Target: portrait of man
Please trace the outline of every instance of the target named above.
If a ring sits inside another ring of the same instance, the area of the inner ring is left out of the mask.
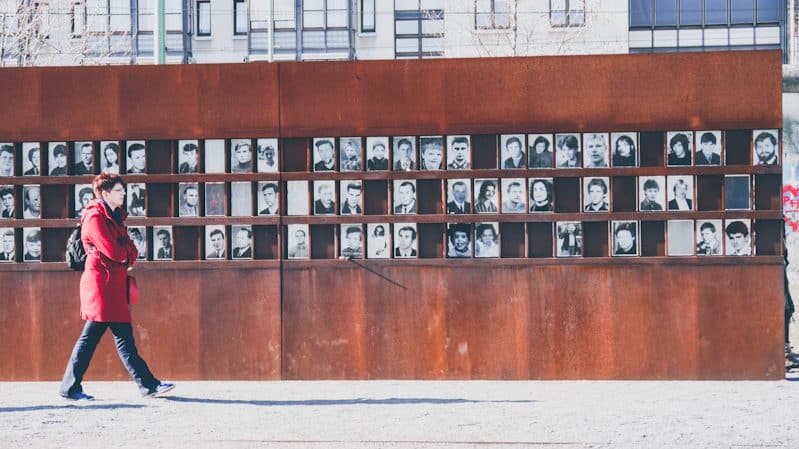
[[[684,131],[680,132],[667,132],[668,149],[667,164],[669,166],[688,166],[692,165],[692,151],[693,133],[690,131]]]
[[[225,148],[225,139],[206,139],[204,142],[203,152],[204,150],[204,173],[225,173],[226,169]],[[235,155],[232,151],[232,159],[236,158]]]
[[[262,216],[267,215],[279,215],[279,185],[275,182],[259,182],[259,190],[261,194],[259,206],[259,211],[258,215]]]
[[[571,257],[582,256],[583,247],[581,226],[581,222],[556,222],[557,238],[557,257]]]
[[[699,256],[707,256],[722,255],[722,243],[718,231],[722,228],[722,224],[721,220],[709,220],[701,221],[697,221],[697,237],[696,254]]]
[[[147,260],[147,252],[146,231],[145,227],[140,227],[128,226],[127,231],[129,236],[133,242],[136,248],[138,253],[137,260]]]
[[[213,226],[206,226],[206,259],[226,259],[226,244],[225,227],[221,225],[215,225]]]
[[[224,216],[226,213],[226,192],[225,183],[219,182],[212,183],[205,183],[205,216]]]
[[[314,205],[314,215],[331,215],[336,213],[335,194],[335,181],[314,181],[315,200]]]
[[[528,134],[527,139],[529,144],[528,153],[529,158],[528,167],[531,168],[552,168],[554,165],[554,158],[552,148],[552,134]]]
[[[579,134],[555,134],[556,148],[557,167],[562,168],[577,168],[581,167],[581,155]]]
[[[753,157],[754,165],[777,165],[779,162],[779,153],[778,138],[779,134],[778,130],[756,130],[754,133],[754,153]]]
[[[334,138],[315,138],[313,142],[315,150],[314,157],[314,172],[330,171],[335,171],[334,148]]]
[[[278,144],[278,139],[272,138],[262,138],[257,140],[257,171],[260,173],[273,173],[278,172],[278,156],[277,152]]]
[[[394,171],[411,171],[416,169],[415,160],[416,162],[415,137],[407,136],[409,137],[394,137],[394,154],[393,158],[394,162]]]
[[[669,176],[667,180],[669,200],[668,203],[668,210],[673,211],[688,211],[693,210],[693,202],[692,198],[693,194],[693,176]]]
[[[308,237],[308,231],[309,225],[305,224],[291,224],[287,226],[288,256],[289,259],[308,259],[310,256],[310,251]]]
[[[171,260],[174,258],[174,254],[172,240],[172,226],[154,226],[153,231],[155,236],[154,240],[156,248],[154,255],[154,260]]]
[[[342,137],[340,140],[340,171],[344,172],[361,171],[363,167],[361,151],[361,139],[358,137]]]
[[[665,193],[663,190],[663,186],[665,186],[665,178],[661,176],[657,177],[639,177],[639,197],[641,200],[639,206],[639,211],[645,212],[656,211],[663,211],[665,202]]]
[[[453,223],[448,225],[447,230],[448,247],[447,254],[447,258],[472,258],[471,241],[471,227],[469,224],[461,223]]]
[[[24,162],[23,173],[24,176],[41,176],[41,161],[40,148],[38,143],[23,143],[22,149],[22,153],[25,158]]]
[[[613,247],[612,256],[633,256],[638,255],[637,234],[637,222],[633,221],[612,221],[614,241],[613,239]]]
[[[178,173],[182,174],[197,173],[199,172],[199,166],[198,162],[199,158],[199,148],[196,140],[181,140],[179,143],[180,152],[179,153],[179,168]]]
[[[470,181],[469,179],[447,179],[448,193],[448,200],[446,206],[446,214],[471,214],[471,203],[468,201],[471,196],[469,187]]]
[[[13,228],[0,228],[0,262],[16,262],[16,246],[15,233]]]
[[[179,183],[179,196],[180,200],[179,209],[179,217],[194,217],[199,216],[200,212],[198,203],[199,199],[198,183]]]
[[[721,132],[719,131],[707,131],[703,132],[696,132],[700,137],[700,142],[699,147],[696,153],[696,165],[721,165],[721,159],[720,152]]]
[[[553,187],[553,178],[534,178],[529,180],[530,212],[554,212]]]
[[[608,168],[608,155],[607,134],[593,133],[584,134],[584,143],[586,155],[584,162],[584,168]]]
[[[498,213],[499,208],[498,199],[498,179],[475,179],[475,191],[476,197],[474,200],[474,208],[476,213]]]
[[[418,257],[417,246],[417,233],[416,224],[404,223],[397,223],[394,225],[395,233],[395,239],[394,258],[414,258]]]
[[[502,213],[526,213],[526,196],[525,187],[526,181],[522,178],[507,178],[501,180],[503,196],[502,207]]]
[[[692,256],[694,253],[694,224],[693,220],[669,220],[667,223],[667,233],[668,239],[667,254],[670,256]]]
[[[129,215],[133,217],[144,217],[146,214],[146,191],[145,184],[139,183],[132,183],[127,185],[127,206]]]
[[[232,151],[231,152],[231,173],[248,173],[252,172],[252,156],[251,141],[247,139],[233,139],[231,142]]]
[[[368,258],[376,258],[385,259],[390,257],[392,248],[391,241],[391,234],[389,231],[390,227],[388,223],[369,223],[367,226],[367,238]]]
[[[244,226],[232,226],[232,233],[234,237],[232,255],[233,259],[253,259],[252,236],[252,230],[251,226],[242,225]]]
[[[103,141],[101,144],[102,151],[101,152],[101,164],[100,171],[116,174],[120,173],[119,163],[120,157],[120,147],[118,142],[108,141]]]
[[[75,142],[75,155],[74,160],[76,161],[73,167],[73,175],[90,175],[94,174],[94,148],[92,142]]]
[[[340,227],[341,237],[342,235],[341,257],[349,259],[363,259],[363,232],[361,224],[341,224]]]
[[[749,219],[737,219],[735,220],[726,220],[725,235],[726,233],[726,255],[733,256],[752,256]]]
[[[41,262],[41,233],[40,228],[23,228],[24,251],[23,256],[23,262]]]
[[[362,204],[362,185],[361,181],[340,181],[341,190],[340,194],[341,198],[341,215],[360,215],[363,213]]]
[[[421,155],[420,170],[442,170],[443,152],[442,137],[420,137]]]
[[[388,154],[387,150],[388,146],[388,137],[366,137],[367,159],[367,163],[366,165],[367,171],[385,171],[389,169],[390,162],[388,158]]]
[[[286,212],[287,215],[309,215],[309,181],[287,181],[286,186],[286,197],[287,195]]]
[[[0,144],[0,176],[14,176],[15,172],[15,152],[13,144]]]
[[[724,190],[725,200],[725,210],[748,210],[751,206],[751,192],[750,188],[751,182],[749,175],[725,175],[725,186]]]
[[[417,214],[416,195],[416,180],[394,180],[394,214]]]
[[[127,174],[142,174],[146,172],[146,152],[144,142],[128,142],[127,151],[128,160],[127,161]]]
[[[25,185],[23,188],[23,201],[24,199],[23,216],[24,219],[34,219],[41,218],[41,208],[40,185]]]
[[[9,185],[0,186],[0,218],[15,218],[16,213],[15,204],[15,198],[13,186]]]
[[[502,168],[507,169],[515,169],[526,168],[527,161],[525,157],[524,148],[524,135],[501,135],[502,162]]]
[[[612,156],[611,158],[613,167],[638,167],[637,140],[637,133],[611,133],[612,151]]]
[[[67,146],[63,143],[50,143],[49,146],[51,155],[49,163],[50,171],[50,176],[67,176]]]
[[[75,185],[75,211],[73,217],[76,218],[81,218],[84,211],[87,206],[94,196],[91,184],[82,184],[78,185]]]
[[[471,168],[470,136],[447,136],[448,143],[447,164],[447,170],[467,170]]]
[[[500,256],[499,245],[498,225],[497,221],[492,223],[480,223],[476,225],[475,234],[475,258],[496,258]]]
[[[583,178],[584,188],[584,212],[605,212],[609,211],[609,201],[608,197],[609,185],[609,177],[598,177],[594,178]]]

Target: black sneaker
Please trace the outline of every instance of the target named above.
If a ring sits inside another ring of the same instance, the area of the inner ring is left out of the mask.
[[[156,388],[143,395],[145,397],[159,397],[170,391],[175,388],[175,385],[170,383],[160,383]]]
[[[76,392],[66,396],[62,396],[64,399],[73,401],[84,400],[89,401],[93,401],[94,397],[83,392]]]

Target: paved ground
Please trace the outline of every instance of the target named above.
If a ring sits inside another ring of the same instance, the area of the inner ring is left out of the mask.
[[[799,413],[799,383],[790,380],[769,382],[463,382],[374,381],[368,382],[182,382],[164,399],[141,399],[132,382],[86,382],[86,391],[97,396],[95,402],[66,402],[56,396],[56,383],[0,383],[0,449],[28,448],[238,448],[387,448],[607,448],[631,447],[738,448],[799,448],[799,435],[794,424]]]

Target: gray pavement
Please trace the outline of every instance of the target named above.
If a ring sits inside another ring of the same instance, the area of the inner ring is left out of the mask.
[[[0,382],[0,449],[31,448],[264,448],[389,448],[603,448],[607,447],[764,448],[799,448],[799,436],[795,427],[799,391],[798,379],[766,382],[723,382],[563,381],[537,382],[452,381],[182,382],[167,397],[155,399],[140,398],[133,382],[84,382],[86,392],[97,396],[95,401],[66,402],[56,395],[57,383]]]

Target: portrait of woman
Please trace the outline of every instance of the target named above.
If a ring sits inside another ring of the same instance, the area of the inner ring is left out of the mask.
[[[613,143],[612,156],[612,167],[635,167],[638,165],[637,160],[637,156],[636,133],[613,133],[611,138]]]
[[[475,257],[484,258],[498,258],[500,253],[499,248],[498,223],[495,222],[491,223],[483,223],[477,224],[475,232]]]
[[[535,178],[530,180],[529,190],[530,194],[530,203],[529,212],[550,212],[554,211],[553,192],[553,178]]]
[[[579,134],[556,134],[556,151],[557,167],[562,168],[578,168],[582,166]]]
[[[380,258],[384,259],[390,257],[391,245],[391,236],[388,223],[371,223],[367,225],[367,240],[368,258]]]
[[[102,147],[101,158],[101,172],[106,172],[114,174],[118,174],[120,169],[119,166],[119,155],[120,147],[118,142],[102,142],[101,147]]]
[[[498,213],[498,204],[497,187],[498,183],[497,179],[475,179],[475,192],[478,192],[477,196],[474,201],[474,208],[476,213]]]
[[[688,166],[692,165],[692,139],[693,133],[690,131],[686,131],[682,132],[667,132],[668,148],[667,166]]]

